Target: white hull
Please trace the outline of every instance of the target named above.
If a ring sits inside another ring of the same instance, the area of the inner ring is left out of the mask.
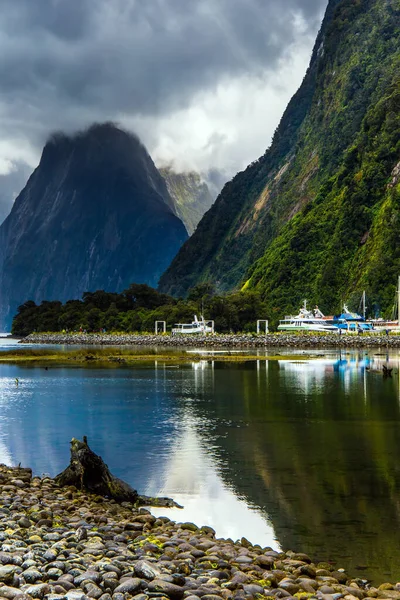
[[[205,334],[214,333],[214,327],[206,324],[206,322],[202,316],[200,320],[197,319],[197,316],[195,316],[194,321],[189,324],[177,324],[172,330],[172,335],[181,334],[187,335],[200,334]],[[213,325],[213,321],[207,322]]]
[[[196,334],[213,333],[213,331],[211,327],[193,327],[181,328],[177,327],[172,329],[172,333],[175,334]]]
[[[278,331],[294,331],[315,332],[338,333],[338,329],[334,326],[326,325],[322,323],[321,324],[313,323],[288,323],[286,324],[280,324],[278,327]]]
[[[400,326],[398,325],[390,325],[384,326],[374,324],[374,330],[378,332],[384,332],[387,330],[391,331],[389,332],[399,333],[400,331]]]

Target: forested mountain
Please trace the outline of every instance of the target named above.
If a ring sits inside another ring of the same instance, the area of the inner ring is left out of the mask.
[[[70,137],[62,134],[56,135],[46,144],[39,165],[16,200],[10,214],[0,228],[0,326],[8,328],[17,307],[26,301],[58,300],[63,301],[79,297],[85,292],[101,289],[114,292],[123,291],[131,282],[155,284],[187,237],[185,226],[178,217],[164,181],[144,147],[136,137],[110,124],[94,125],[85,132]]]
[[[318,303],[326,311],[339,310],[341,301],[360,294],[364,288],[375,305],[387,310],[391,307],[400,266],[400,20],[400,0],[330,0],[312,55],[310,65],[300,88],[287,107],[270,147],[263,156],[229,182],[160,280],[160,290],[181,295],[198,282],[211,281],[222,291],[243,287],[260,290],[272,314],[296,309],[302,297]]]
[[[193,171],[177,173],[170,167],[158,168],[166,182],[169,193],[174,202],[175,207],[177,214],[185,224],[189,234],[193,233],[197,225],[206,211],[211,207],[213,200],[206,182],[202,180],[200,175]]]

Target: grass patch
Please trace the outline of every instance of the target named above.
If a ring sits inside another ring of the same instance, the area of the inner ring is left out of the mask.
[[[220,353],[217,356],[192,353],[180,352],[162,353],[158,354],[148,349],[144,351],[117,348],[113,349],[108,348],[63,350],[56,351],[52,349],[38,349],[26,348],[6,351],[0,353],[0,362],[7,363],[43,363],[66,364],[84,366],[91,366],[95,363],[111,367],[127,365],[138,362],[151,362],[158,361],[176,365],[207,360],[209,362],[235,362],[235,363],[272,360],[280,360],[303,361],[311,360],[321,356],[301,354],[297,355],[264,355],[260,356],[243,353],[233,355],[227,350],[226,354]]]

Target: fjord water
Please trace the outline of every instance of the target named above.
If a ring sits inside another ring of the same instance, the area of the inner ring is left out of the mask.
[[[254,543],[306,552],[315,560],[334,561],[352,575],[377,581],[400,580],[400,546],[397,541],[400,518],[400,423],[399,354],[378,351],[316,354],[312,360],[287,359],[225,363],[212,359],[174,366],[159,361],[135,366],[103,369],[89,368],[0,365],[0,462],[30,466],[36,474],[60,472],[69,462],[69,439],[87,434],[91,447],[105,459],[112,471],[143,493],[171,496],[185,506],[184,510],[153,509],[153,513],[213,526],[219,535],[236,539],[244,535]],[[382,363],[394,366],[393,377],[384,379],[382,375]]]

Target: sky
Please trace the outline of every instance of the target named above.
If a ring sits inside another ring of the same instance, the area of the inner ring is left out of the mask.
[[[178,170],[194,169],[205,174],[211,173],[217,186],[264,153],[290,98],[299,86],[307,68],[315,38],[321,23],[328,0],[0,0],[0,220],[6,216],[16,196],[39,161],[42,148],[51,133],[60,130],[70,133],[85,128],[94,122],[113,121],[138,134],[158,166],[171,164]]]

